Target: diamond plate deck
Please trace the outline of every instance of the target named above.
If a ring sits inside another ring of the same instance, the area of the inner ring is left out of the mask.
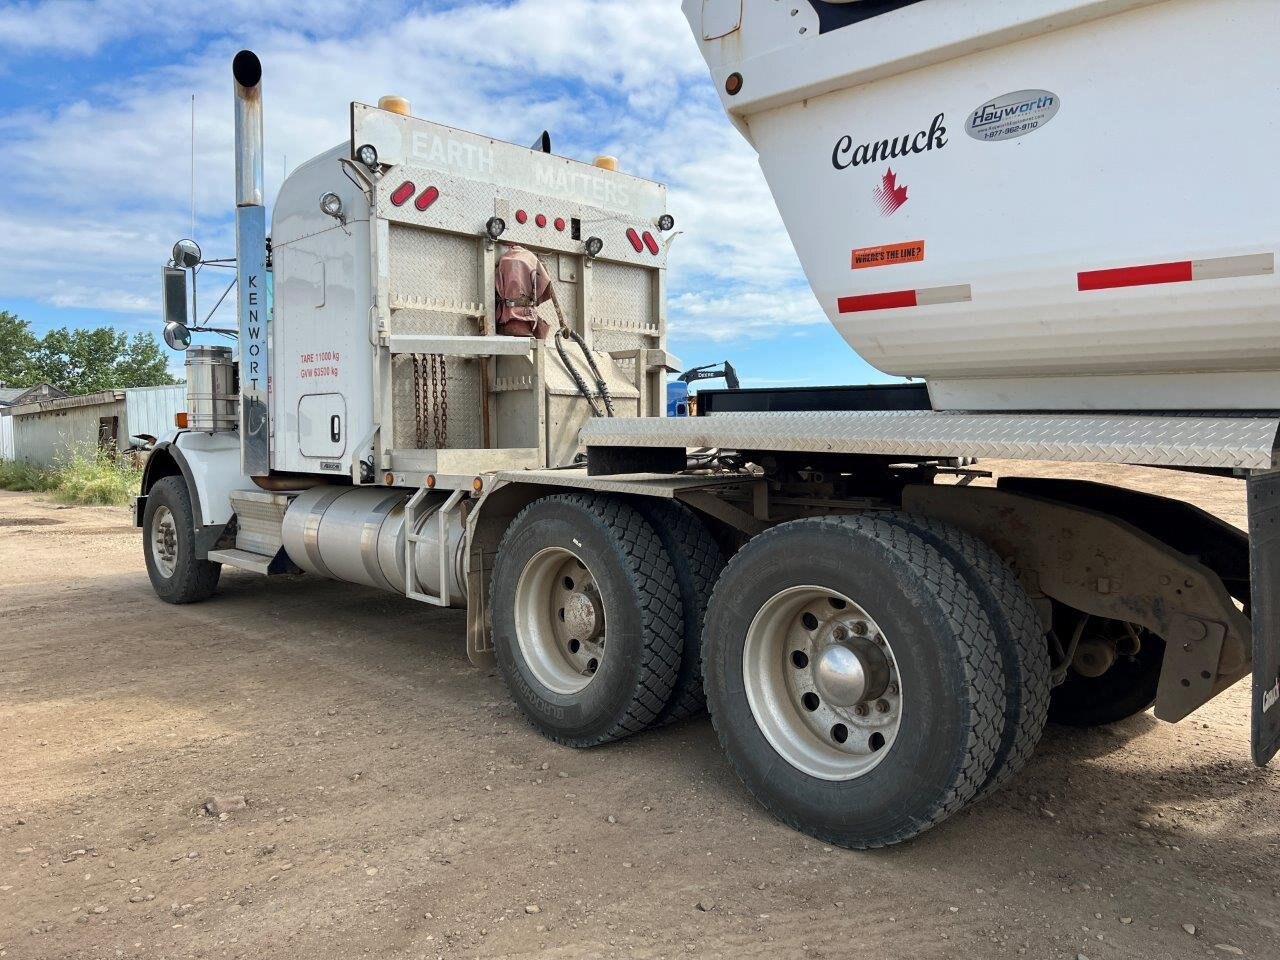
[[[939,458],[965,457],[1135,464],[1176,467],[1271,469],[1275,463],[1279,417],[973,415],[917,411],[893,412],[817,412],[729,413],[682,419],[648,418],[591,420],[580,434],[586,446],[721,448],[730,449]]]

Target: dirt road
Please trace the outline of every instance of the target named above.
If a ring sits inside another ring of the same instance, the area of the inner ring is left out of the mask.
[[[173,609],[153,598],[125,510],[59,507],[32,495],[0,493],[0,958],[35,958],[669,957],[1076,958],[1280,957],[1280,774],[1249,763],[1247,683],[1175,727],[1146,716],[1095,733],[1050,729],[1029,769],[1003,792],[905,847],[865,855],[833,850],[781,827],[752,803],[722,758],[707,720],[695,721],[587,753],[560,748],[538,737],[513,710],[496,675],[475,671],[465,659],[462,614],[310,578],[260,579],[228,570],[218,596],[202,605]],[[1077,472],[1184,496],[1243,523],[1242,484],[1178,474],[1108,469]],[[248,806],[218,819],[201,810],[211,795],[246,797]]]

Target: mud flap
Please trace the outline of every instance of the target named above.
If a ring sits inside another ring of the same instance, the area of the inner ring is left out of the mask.
[[[1248,501],[1251,579],[1251,614],[1253,633],[1253,666],[1252,751],[1254,763],[1264,767],[1280,749],[1280,598],[1275,594],[1280,585],[1280,471],[1253,475],[1248,480]]]

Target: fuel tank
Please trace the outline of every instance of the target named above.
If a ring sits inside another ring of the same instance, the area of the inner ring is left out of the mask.
[[[1280,408],[1280,288],[1274,265],[1280,241],[1280,192],[1274,185],[1273,159],[1280,147],[1280,61],[1274,55],[1280,8],[1273,0],[1030,0],[1002,4],[932,0],[754,3],[727,0],[684,0],[684,8],[729,117],[753,146],[810,284],[828,318],[860,356],[885,373],[926,379],[934,408],[954,410],[1219,410]]]
[[[406,583],[405,507],[410,494],[397,490],[321,485],[301,493],[291,502],[283,521],[283,544],[290,559],[307,573],[404,594]],[[417,511],[416,531],[421,540],[412,546],[418,585],[435,596],[441,596],[441,545],[439,513],[448,495],[432,494]],[[448,574],[446,586],[451,606],[465,606],[465,531],[459,512],[447,515],[444,538]]]

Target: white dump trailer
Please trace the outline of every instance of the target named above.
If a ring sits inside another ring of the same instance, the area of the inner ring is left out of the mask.
[[[571,747],[593,747],[709,709],[728,759],[755,797],[784,822],[835,844],[863,848],[905,841],[997,788],[1028,760],[1048,719],[1089,727],[1148,710],[1173,723],[1253,673],[1253,759],[1265,765],[1280,746],[1280,482],[1273,223],[1263,170],[1275,130],[1264,116],[1230,148],[1201,136],[1222,118],[1188,113],[1217,94],[1277,87],[1262,48],[1277,14],[1264,0],[1028,0],[1024,3],[685,0],[685,9],[732,120],[755,147],[818,298],[852,346],[885,370],[924,378],[924,384],[704,393],[697,418],[664,419],[665,273],[674,228],[663,186],[553,154],[546,136],[529,149],[417,119],[399,97],[351,107],[349,139],[294,171],[276,197],[268,240],[261,184],[262,68],[252,52],[236,55],[239,349],[193,348],[186,426],[160,441],[147,466],[137,510],[149,575],[160,598],[179,604],[213,597],[222,567],[346,580],[439,606],[466,606],[469,658],[497,667],[520,710],[544,735]],[[1235,477],[1248,485],[1250,534],[1177,500],[1068,479],[1003,477],[996,488],[949,482],[979,457],[1135,464]],[[1206,200],[1187,177],[1228,152],[1255,201]],[[167,270],[170,342],[187,343],[183,291],[200,253],[180,243]],[[528,297],[510,292],[513,264],[539,278]],[[1183,74],[1190,30],[1198,61],[1223,68]],[[1146,167],[1118,186],[1118,170],[1141,157]]]

